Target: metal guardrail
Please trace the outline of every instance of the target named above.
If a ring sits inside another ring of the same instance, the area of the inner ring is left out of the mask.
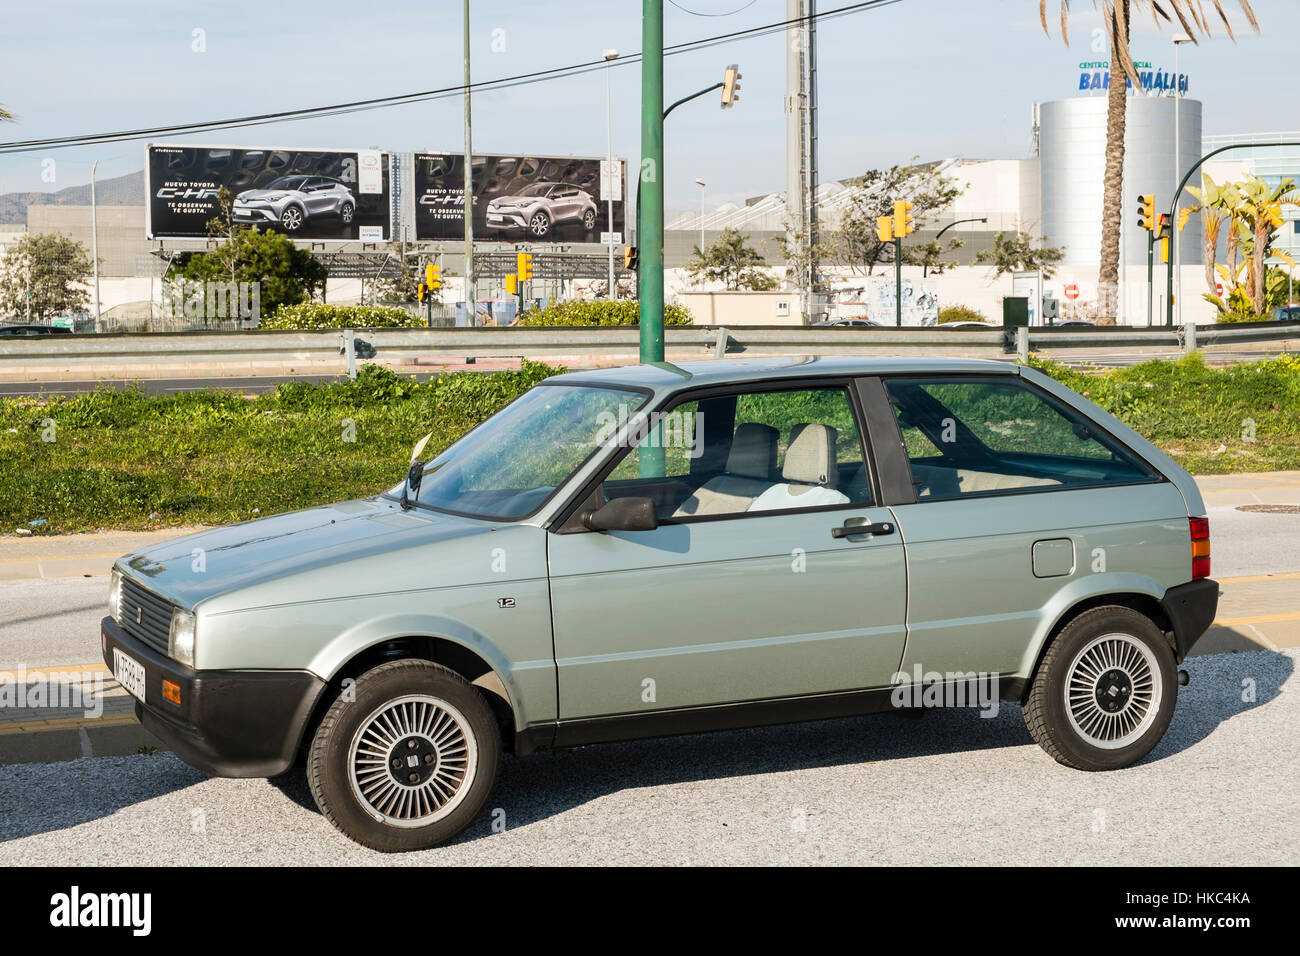
[[[1055,329],[1047,328],[948,330],[942,328],[666,327],[665,346],[669,352],[721,356],[720,344],[725,340],[728,355],[954,354],[996,357],[1012,352],[1082,348],[1161,348],[1188,352],[1204,346],[1295,340],[1300,347],[1300,323],[1272,323],[1248,326],[1196,326],[1148,328]],[[336,330],[286,332],[282,331],[101,334],[0,338],[0,370],[17,366],[50,367],[107,376],[115,369],[194,364],[337,366],[345,354],[345,334]],[[638,354],[638,328],[492,327],[468,329],[356,329],[352,338],[373,348],[377,359],[389,364],[414,364],[488,357],[545,358],[559,356],[622,357]],[[369,349],[359,345],[358,354],[368,358]]]

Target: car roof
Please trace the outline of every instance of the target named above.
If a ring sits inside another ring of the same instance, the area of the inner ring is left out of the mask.
[[[688,386],[753,382],[784,378],[931,373],[978,372],[996,374],[1016,374],[1016,366],[1010,363],[991,360],[936,357],[839,356],[834,357],[789,356],[742,359],[706,360],[681,363],[659,363],[584,370],[549,377],[545,382],[571,384],[604,383],[663,389],[675,389]]]

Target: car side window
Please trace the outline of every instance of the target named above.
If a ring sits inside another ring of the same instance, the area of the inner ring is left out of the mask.
[[[885,382],[911,466],[918,501],[948,499],[974,495],[1035,491],[1160,480],[1150,468],[1074,410],[1017,379],[896,379]]]
[[[630,495],[652,497],[660,520],[667,522],[775,511],[800,510],[872,502],[871,483],[854,410],[846,389],[837,386],[726,394],[680,404],[657,416],[647,436],[621,459],[603,483],[606,499]]]

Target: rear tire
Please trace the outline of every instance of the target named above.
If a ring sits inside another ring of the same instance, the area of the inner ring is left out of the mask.
[[[1164,736],[1175,708],[1177,688],[1176,667],[1172,649],[1159,628],[1148,618],[1127,607],[1105,606],[1088,610],[1069,623],[1051,643],[1033,682],[1024,709],[1026,724],[1035,741],[1058,762],[1080,770],[1097,771],[1125,768],[1145,757]]]
[[[342,832],[359,844],[388,853],[430,848],[454,838],[476,818],[493,790],[501,751],[500,734],[496,720],[480,692],[455,672],[429,661],[409,659],[390,662],[370,670],[357,679],[350,695],[339,694],[315,734],[307,762],[307,779],[321,813]]]

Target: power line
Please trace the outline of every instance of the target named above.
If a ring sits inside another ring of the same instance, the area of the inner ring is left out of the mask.
[[[467,88],[465,83],[436,89],[361,100],[327,106],[306,108],[196,123],[42,139],[0,143],[0,155],[54,148],[129,141],[167,135],[181,135],[337,116],[461,96]],[[677,55],[738,41],[782,32],[792,25],[841,17],[879,7],[894,5],[902,0],[862,0],[856,3],[809,15],[668,46],[664,51],[665,56]],[[575,76],[615,66],[626,66],[640,62],[642,55],[639,51],[609,62],[602,59],[468,84],[471,92],[490,92]]]

